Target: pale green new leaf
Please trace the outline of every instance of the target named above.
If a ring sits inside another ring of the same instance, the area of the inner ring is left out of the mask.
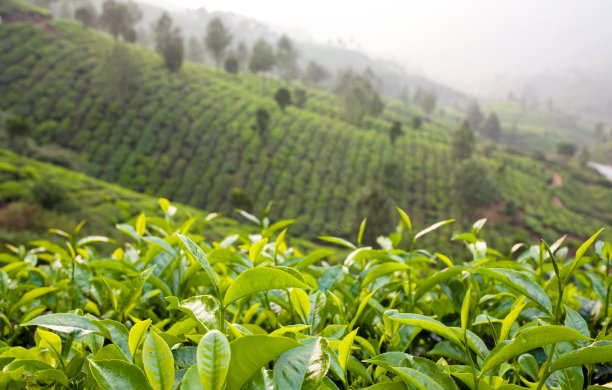
[[[145,372],[154,390],[172,390],[175,375],[174,370],[174,361],[172,353],[166,342],[153,330],[144,342],[142,355]]]
[[[205,390],[219,390],[223,389],[228,371],[231,357],[230,345],[225,335],[217,330],[211,330],[204,335],[198,344],[197,351],[197,371],[201,382]]]
[[[66,313],[56,313],[52,314],[49,314],[38,317],[22,325],[23,326],[28,326],[35,325],[40,326],[57,331],[58,332],[71,334],[76,337],[83,336],[87,334],[96,332],[99,330],[90,320],[85,317],[74,314]]]
[[[142,341],[148,329],[151,324],[151,318],[143,321],[137,322],[130,330],[128,338],[129,349],[132,356],[135,356],[135,353]]]

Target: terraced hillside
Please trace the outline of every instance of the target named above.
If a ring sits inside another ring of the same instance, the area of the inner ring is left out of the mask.
[[[58,229],[71,233],[81,221],[86,221],[81,234],[104,234],[122,241],[129,237],[112,228],[117,224],[135,221],[142,211],[150,217],[159,214],[159,207],[157,199],[88,177],[79,173],[17,155],[4,149],[0,149],[0,243],[25,244],[34,237],[58,238],[57,234],[51,234],[47,229]],[[240,228],[234,220],[213,215],[191,207],[181,206],[173,218],[185,220],[194,216],[193,226],[212,239],[218,239],[230,233],[247,233],[248,229]]]
[[[253,75],[233,75],[186,62],[180,71],[169,73],[158,55],[137,46],[127,45],[128,62],[136,71],[130,74],[131,88],[123,91],[112,84],[117,78],[107,60],[115,44],[111,37],[73,22],[60,20],[35,24],[25,21],[0,24],[0,110],[28,117],[35,123],[33,138],[41,145],[55,144],[80,154],[86,174],[132,189],[209,210],[231,213],[230,192],[235,186],[244,190],[253,200],[257,212],[271,200],[275,202],[271,216],[281,219],[303,216],[293,229],[293,234],[313,237],[317,232],[344,237],[354,233],[362,216],[356,212],[356,204],[365,189],[374,186],[392,186],[391,201],[409,212],[416,225],[423,226],[459,213],[450,195],[453,166],[449,152],[450,134],[459,125],[447,116],[435,115],[417,131],[408,126],[417,110],[390,101],[382,119],[369,119],[359,128],[343,120],[342,110],[333,94],[308,88],[305,108],[289,107],[282,112],[271,97],[283,82]],[[489,242],[499,248],[533,234],[550,240],[565,232],[581,238],[612,222],[611,191],[595,174],[573,172],[554,166],[566,180],[556,189],[548,185],[551,175],[546,164],[528,158],[494,151],[488,156],[476,157],[491,170],[503,198],[488,208],[468,210],[470,219],[487,216],[498,229]],[[256,109],[264,106],[271,114],[271,123],[264,137],[253,129]],[[392,144],[387,133],[393,119],[404,122],[405,135]],[[456,229],[450,226],[435,232],[430,240],[444,241]],[[551,202],[554,194],[562,200],[562,205]],[[504,214],[509,203],[517,207]]]

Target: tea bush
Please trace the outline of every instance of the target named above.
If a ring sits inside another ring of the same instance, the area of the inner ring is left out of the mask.
[[[489,247],[481,237],[486,220],[477,221],[469,232],[455,233],[451,239],[465,244],[464,256],[454,258],[420,247],[424,236],[454,221],[446,220],[419,231],[399,208],[399,225],[388,237],[378,237],[378,249],[361,246],[368,224],[364,221],[354,242],[326,235],[319,239],[342,248],[342,252],[322,248],[306,254],[291,246],[287,230],[294,220],[271,223],[265,211],[260,218],[242,211],[243,216],[259,226],[257,234],[234,234],[212,243],[203,237],[207,228],[193,232],[194,220],[177,218],[176,208],[164,199],[158,200],[164,217],[140,215],[133,224],[116,225],[130,242],[120,246],[104,236],[81,236],[80,225],[71,232],[55,231],[64,242],[60,245],[44,240],[33,241],[26,247],[7,246],[11,253],[0,254],[0,389],[242,389],[511,389],[599,389],[612,380],[612,335],[608,329],[612,313],[610,308],[612,244],[597,240],[601,229],[574,252],[564,245],[564,237],[553,243],[517,244],[506,254]],[[334,254],[343,261],[329,261]]]

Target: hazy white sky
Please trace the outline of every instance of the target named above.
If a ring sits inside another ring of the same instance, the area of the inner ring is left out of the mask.
[[[428,76],[467,90],[473,90],[476,85],[499,76],[511,77],[573,67],[578,65],[606,60],[612,61],[612,1],[606,0],[360,0],[347,1],[327,0],[292,1],[280,0],[144,0],[170,6],[230,11],[268,23],[303,30],[319,42],[340,38],[346,41],[358,41],[365,52],[400,61]]]

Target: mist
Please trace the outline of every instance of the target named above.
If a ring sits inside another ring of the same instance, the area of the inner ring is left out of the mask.
[[[524,0],[508,2],[484,0],[455,1],[443,0],[429,2],[384,0],[373,3],[368,1],[336,2],[317,0],[306,2],[227,0],[176,0],[171,2],[160,0],[145,0],[159,6],[178,8],[205,8],[210,11],[229,11],[259,20],[284,31],[299,32],[301,37],[308,36],[316,42],[339,44],[361,50],[369,54],[399,62],[409,71],[421,74],[472,94],[490,93],[492,88],[498,81],[567,70],[573,68],[605,63],[612,60],[612,25],[608,22],[612,11],[612,2],[597,0],[580,2],[565,0],[556,1],[548,0],[535,2]]]

